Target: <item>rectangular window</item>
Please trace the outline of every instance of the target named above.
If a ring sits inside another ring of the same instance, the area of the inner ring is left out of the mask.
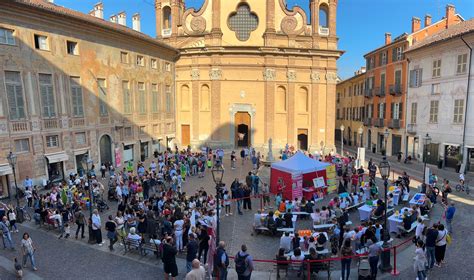
[[[142,114],[146,114],[147,109],[146,111],[147,106],[146,97],[145,85],[143,82],[139,82],[138,85],[138,93],[139,101],[138,99],[139,105],[139,113]]]
[[[398,120],[400,116],[399,117],[400,109],[400,103],[392,103],[392,119],[397,120]]]
[[[396,49],[396,53],[397,61],[399,61],[403,59],[403,47],[397,47]]]
[[[463,122],[464,106],[464,99],[456,99],[454,103],[454,111],[453,122],[456,123],[461,123]]]
[[[396,87],[401,89],[401,70],[397,70],[396,72],[395,70],[395,85]]]
[[[151,67],[152,69],[156,69],[158,68],[158,64],[156,59],[152,59],[150,60],[151,62],[150,61]]]
[[[168,113],[172,113],[173,111],[172,107],[173,108],[171,92],[171,88],[170,86],[166,86],[165,90],[166,102],[166,112]]]
[[[77,145],[86,145],[86,133],[84,132],[78,132],[80,133],[75,133],[75,141]]]
[[[437,100],[432,100],[430,103],[430,111],[429,122],[432,123],[437,123],[438,121],[438,111],[439,101]]]
[[[132,127],[125,127],[124,130],[124,137],[128,138],[132,137],[133,133]]]
[[[442,93],[441,92],[440,87],[440,83],[435,83],[437,84],[432,84],[432,93],[433,95],[438,94]]]
[[[437,78],[441,76],[441,59],[438,59],[433,61],[432,78]]]
[[[457,69],[456,73],[458,74],[462,74],[466,73],[467,65],[467,54],[462,54],[457,56]],[[1,32],[0,34],[1,36]]]
[[[5,74],[5,83],[7,95],[8,105],[10,117],[10,120],[18,120],[26,118],[25,111],[25,105],[22,87],[20,72],[6,71]]]
[[[383,119],[385,114],[385,105],[384,103],[380,103],[379,106],[379,118]]]
[[[48,148],[52,148],[59,147],[59,139],[58,135],[54,135],[50,136],[46,136],[46,145]]]
[[[73,116],[76,117],[84,117],[83,101],[83,97],[82,88],[80,84],[80,78],[78,77],[71,77],[71,90],[72,100]]]
[[[381,74],[380,79],[380,84],[381,94],[384,95],[385,93],[385,84],[386,80],[385,78],[385,74]]]
[[[409,79],[410,77],[409,83],[409,87],[413,88],[418,87],[420,87],[422,84],[422,69],[413,69],[415,70],[410,70],[410,72]]]
[[[41,100],[42,110],[42,116],[45,118],[52,118],[56,117],[55,108],[55,103],[54,92],[53,88],[52,75],[48,74],[39,74],[39,83]]]
[[[77,42],[69,41],[67,41],[67,53],[71,55],[78,55],[79,53],[77,45]]]
[[[416,124],[417,120],[417,103],[412,103],[411,106],[411,116],[410,123],[412,124]]]
[[[131,114],[132,112],[132,108],[131,95],[128,81],[123,81],[122,83],[123,95],[123,99],[124,113],[127,114]]]
[[[0,44],[16,45],[15,44],[15,39],[13,35],[13,32],[15,31],[8,29],[0,28]]]
[[[146,126],[140,126],[139,129],[139,135],[145,135],[146,133]]]
[[[139,66],[145,66],[145,58],[143,56],[139,55],[137,55],[137,59],[136,64]]]
[[[128,64],[129,62],[129,57],[127,52],[121,52],[120,56],[121,62],[121,63]]]
[[[167,62],[166,64],[165,62],[165,71],[170,72],[171,70],[171,64]]]
[[[98,86],[99,106],[100,116],[108,116],[107,99],[107,87],[106,80],[104,79],[97,79]]]
[[[340,109],[337,109],[336,112],[336,119],[339,120],[340,120]]]
[[[159,112],[159,93],[158,84],[152,84],[152,112],[155,113]]]
[[[35,34],[34,37],[35,43],[35,47],[36,49],[45,50],[49,50],[49,45],[48,38],[47,36],[39,35]]]
[[[383,52],[381,55],[381,61],[382,65],[388,64],[387,63],[387,52]]]
[[[27,138],[23,139],[19,139],[14,141],[15,143],[15,151],[19,153],[22,152],[29,152],[30,150],[29,139]]]

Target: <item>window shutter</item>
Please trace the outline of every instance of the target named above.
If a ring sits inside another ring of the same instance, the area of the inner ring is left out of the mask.
[[[15,90],[15,86],[13,85],[7,84],[6,87],[7,93],[8,105],[10,109],[10,118],[15,120],[16,119],[20,118],[19,117],[17,113],[18,111],[17,112],[18,109],[16,105]]]
[[[393,48],[392,51],[392,62],[398,61],[397,60],[397,48]]]
[[[420,87],[422,83],[422,70],[424,69],[420,68],[422,69],[418,69],[418,74],[417,87]]]
[[[402,110],[403,105],[402,101],[400,104],[399,102],[399,114],[398,119],[402,119],[402,115],[403,109]]]
[[[391,119],[395,118],[394,117],[394,103],[391,103]]]
[[[386,103],[383,103],[383,117],[385,120],[386,116]]]
[[[43,109],[43,115],[44,117],[48,117],[50,116],[49,112],[48,101],[48,92],[46,86],[42,85],[40,88],[41,101]]]
[[[19,118],[25,118],[25,114],[24,101],[22,91],[22,86],[20,85],[15,85],[15,92],[17,105],[18,115]]]
[[[409,75],[409,86],[410,88],[414,87],[415,83],[415,70],[410,70]]]

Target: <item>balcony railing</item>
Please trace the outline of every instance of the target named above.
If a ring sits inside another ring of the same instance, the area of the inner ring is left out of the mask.
[[[72,127],[81,127],[85,126],[85,119],[83,118],[73,118],[72,121]]]
[[[369,98],[373,97],[373,89],[366,88],[365,90],[365,94],[363,95],[367,98]]]
[[[389,128],[394,129],[400,129],[400,119],[392,119],[389,123]]]
[[[412,134],[416,134],[416,124],[408,124],[407,127],[407,133]]]
[[[59,127],[59,123],[58,119],[46,119],[44,120],[43,121],[43,129],[47,130],[50,129],[58,129]]]
[[[329,28],[321,26],[319,26],[319,35],[324,36],[328,36],[329,34]]]
[[[399,96],[397,95],[402,95],[402,86],[399,84],[394,84],[389,86],[389,93],[392,95]]]
[[[109,124],[109,116],[101,116],[99,122],[100,120],[100,124]]]
[[[377,118],[376,120],[375,118],[374,125],[376,127],[384,127],[384,125],[385,123],[383,118]]]
[[[385,95],[385,88],[383,87],[379,87],[375,88],[375,95],[380,97],[384,97]]]
[[[364,126],[372,126],[372,118],[365,118],[363,122]]]
[[[12,121],[11,123],[10,121],[10,126],[11,132],[16,133],[21,132],[25,132],[29,131],[29,122],[27,121]]]

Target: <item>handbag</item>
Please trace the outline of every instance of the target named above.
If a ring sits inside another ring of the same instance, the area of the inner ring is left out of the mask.
[[[452,238],[449,233],[448,235],[447,233],[446,237],[446,241],[449,246],[452,242]]]

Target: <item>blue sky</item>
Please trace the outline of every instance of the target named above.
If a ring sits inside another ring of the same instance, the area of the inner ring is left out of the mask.
[[[384,44],[384,32],[391,32],[393,38],[403,33],[411,31],[411,17],[416,16],[421,18],[423,23],[424,16],[428,13],[432,15],[434,23],[444,17],[446,4],[450,3],[455,5],[457,13],[461,14],[466,20],[474,17],[474,0],[338,0],[337,31],[339,38],[339,48],[346,52],[338,62],[339,74],[343,79],[351,77],[357,69],[365,64],[363,57],[364,54]],[[138,12],[142,15],[142,32],[154,37],[155,31],[154,0],[103,0],[105,18],[122,11],[127,11],[127,25],[131,27],[131,15]],[[97,0],[55,0],[55,3],[70,8],[86,13],[90,11]],[[308,10],[310,0],[287,0],[289,8],[296,5]],[[204,0],[186,0],[186,7],[200,7]]]

